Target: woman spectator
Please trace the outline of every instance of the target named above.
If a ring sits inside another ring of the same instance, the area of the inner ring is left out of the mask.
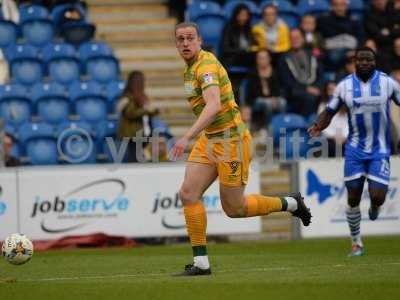
[[[236,6],[231,19],[225,26],[222,36],[221,55],[221,60],[224,65],[229,68],[231,66],[239,66],[250,67],[252,64],[253,56],[251,50],[255,43],[251,30],[250,20],[251,22],[251,14],[249,9],[245,4],[241,4]]]
[[[145,87],[145,81],[144,74],[139,71],[132,71],[129,75],[124,93],[117,103],[117,111],[120,115],[120,118],[118,130],[118,136],[120,139],[138,137],[138,138],[151,136],[151,117],[158,113],[157,109],[151,107],[149,100],[144,91]],[[128,146],[128,156],[127,158],[128,162],[133,162],[144,161],[144,155],[143,142],[137,145],[135,141],[130,140]]]
[[[281,96],[279,83],[278,79],[273,70],[271,63],[271,56],[267,50],[262,50],[256,53],[256,67],[255,71],[249,74],[248,77],[246,101],[246,105],[252,108],[252,119],[255,127],[259,129],[267,127],[273,114],[285,111],[286,107],[286,100],[280,97]]]
[[[301,20],[300,28],[303,33],[305,40],[305,47],[311,50],[314,57],[319,57],[322,55],[323,47],[323,39],[321,35],[316,31],[316,20],[315,16],[311,15],[304,15]]]
[[[284,21],[277,17],[278,12],[276,6],[272,4],[267,4],[263,10],[263,18],[261,22],[254,26],[252,30],[255,38],[258,49],[267,49],[273,53],[282,53],[288,51],[290,48],[289,29],[287,25]]]

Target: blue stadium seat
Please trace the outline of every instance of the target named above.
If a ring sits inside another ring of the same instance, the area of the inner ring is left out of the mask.
[[[195,21],[198,17],[206,15],[222,15],[223,13],[220,5],[214,2],[208,1],[196,1],[191,4],[188,8],[189,19],[193,21]]]
[[[5,119],[6,123],[9,123],[16,126],[22,124],[30,119],[32,112],[32,107],[31,103],[29,99],[27,90],[24,86],[17,84],[9,84],[4,86],[0,86],[0,116]]]
[[[18,33],[18,28],[16,24],[10,21],[4,20],[0,20],[0,48],[6,48],[10,46],[15,45]]]
[[[348,8],[351,15],[353,19],[361,20],[363,18],[365,6],[364,1],[360,0],[348,0]]]
[[[121,96],[124,90],[125,86],[125,82],[121,80],[117,81],[113,81],[108,84],[106,88],[107,105],[109,113],[115,112],[115,107],[116,103]]]
[[[103,84],[110,82],[112,80],[117,80],[119,75],[119,67],[118,60],[114,57],[112,48],[105,43],[101,42],[91,42],[81,45],[79,50],[81,62],[85,65],[86,73],[94,80],[99,82]]]
[[[106,119],[107,113],[107,100],[101,92],[101,86],[95,82],[74,82],[70,87],[70,96],[74,103],[75,111],[82,121],[83,120],[89,122],[93,124],[101,121]]]
[[[238,6],[240,4],[244,4],[248,7],[250,11],[253,16],[258,16],[260,15],[260,11],[258,6],[253,2],[248,0],[230,0],[232,1],[227,1],[223,7],[223,12],[225,16],[228,20],[230,20],[237,5]]]
[[[105,161],[110,163],[118,161],[118,151],[122,151],[124,149],[120,149],[121,145],[121,141],[117,137],[118,120],[107,120],[99,123],[96,127],[96,133],[98,134],[97,141],[98,149],[98,153],[103,156]],[[124,154],[123,152],[122,162],[126,161],[127,156],[127,152],[126,150]],[[111,138],[111,144],[108,143],[106,138]],[[116,153],[113,153],[113,146],[115,146]]]
[[[69,164],[75,164],[96,163],[96,150],[95,135],[91,126],[84,122],[67,122],[59,125],[56,130],[56,133],[58,137],[58,145],[62,162]]]
[[[299,12],[300,15],[308,14],[317,15],[330,11],[330,6],[328,1],[324,0],[300,0],[298,3],[297,8]]]
[[[307,143],[309,138],[307,132],[307,122],[302,116],[295,114],[289,113],[291,114],[279,114],[274,116],[271,121],[272,131],[274,143],[274,147],[279,147],[280,151],[279,152],[285,154],[285,159],[298,159],[297,155],[304,158],[306,156],[308,148],[308,144]],[[285,143],[282,145],[281,142]],[[284,149],[281,149],[282,146]]]
[[[41,119],[43,121],[50,124],[55,125],[59,124],[68,120],[68,117],[70,113],[70,102],[67,96],[66,89],[62,85],[55,83],[39,83],[31,88],[32,97],[36,103],[36,107],[38,115]]]
[[[52,22],[48,11],[45,7],[38,5],[22,5],[20,9],[21,26],[23,35],[27,42],[32,45],[38,47],[42,47],[51,41],[54,35],[54,27]]]
[[[204,16],[201,16],[196,19],[196,22],[199,27],[201,35],[203,39],[204,45],[207,46],[211,45],[217,54],[218,57],[218,53],[220,46],[220,41],[222,33],[225,23],[225,18],[221,16],[215,15],[208,15]]]
[[[32,46],[24,44],[18,44],[14,47],[8,48],[6,52],[6,56],[10,62],[11,76],[19,83],[26,85],[31,85],[42,80],[43,76],[43,68],[42,61],[38,57],[38,49]]]
[[[79,80],[80,76],[80,65],[75,49],[72,45],[65,43],[56,43],[54,44],[50,44],[43,49],[43,59],[47,64],[48,72],[50,77],[59,83],[66,85],[68,85],[75,81]]]
[[[286,0],[279,0],[281,1],[273,0],[267,0],[262,2],[261,1],[260,7],[262,8],[269,4],[274,4],[278,9],[278,11],[279,17],[283,19],[287,24],[290,28],[296,28],[299,24],[299,16],[298,12],[293,4]]]
[[[19,138],[26,147],[26,152],[32,165],[50,165],[57,164],[58,160],[57,144],[57,140],[55,135],[54,128],[48,124],[40,123],[26,123],[19,128]]]

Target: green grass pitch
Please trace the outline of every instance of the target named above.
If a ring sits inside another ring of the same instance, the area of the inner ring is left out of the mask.
[[[12,266],[2,259],[0,263],[0,299],[22,299],[26,300],[43,299],[55,300],[70,299],[82,300],[89,299],[175,299],[269,299],[273,300],[284,299],[375,299],[400,299],[400,237],[373,237],[365,239],[366,253],[364,257],[348,258],[349,240],[343,239],[261,242],[247,242],[209,245],[209,253],[214,275],[194,278],[172,277],[171,274],[181,271],[184,265],[191,261],[190,245],[162,246],[147,246],[130,249],[101,249],[63,250],[35,253],[31,262],[21,266]]]

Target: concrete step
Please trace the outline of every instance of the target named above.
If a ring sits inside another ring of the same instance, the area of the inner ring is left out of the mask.
[[[168,29],[173,31],[176,21],[174,18],[167,18],[163,19],[150,19],[140,20],[132,19],[128,20],[112,19],[106,19],[96,23],[96,27],[97,31],[104,32],[132,32],[143,31],[150,32],[154,30],[163,30]]]
[[[121,61],[120,65],[122,72],[128,72],[135,69],[145,71],[153,71],[157,70],[162,71],[168,71],[172,70],[175,73],[179,71],[183,74],[183,71],[184,67],[183,62],[173,60],[173,61],[164,60],[156,61],[152,61],[154,60],[150,61]]]
[[[160,42],[169,43],[170,45],[174,45],[174,34],[173,29],[169,29],[163,30],[152,31],[150,35],[147,31],[141,32],[142,31],[132,33],[122,32],[96,32],[96,39],[104,40],[110,43],[115,42],[129,42],[134,43],[138,45],[143,45],[143,43],[151,43]]]
[[[147,48],[136,46],[132,46],[128,47],[120,45],[122,46],[116,46],[113,48],[116,56],[122,60],[123,59],[131,60],[136,59],[159,59],[161,58],[167,60],[171,59],[176,59],[181,60],[181,59],[175,47],[171,46],[154,47],[150,49],[146,47]]]
[[[172,86],[173,87],[164,86],[166,87],[151,88],[151,89],[147,87],[146,92],[151,99],[156,99],[156,100],[169,98],[186,100],[185,99],[185,98],[183,86],[182,87],[178,87]]]
[[[90,6],[89,11],[89,18],[93,23],[109,22],[113,21],[116,22],[120,22],[134,20],[159,19],[168,18],[168,10],[166,6],[157,4],[147,4],[141,5],[129,4],[124,5],[96,5]]]

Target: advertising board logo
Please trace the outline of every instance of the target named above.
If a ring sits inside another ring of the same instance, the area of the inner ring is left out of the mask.
[[[161,193],[157,193],[154,201],[153,208],[151,212],[153,214],[160,214],[161,219],[161,223],[163,227],[168,229],[175,230],[182,229],[186,228],[185,222],[183,214],[183,206],[181,201],[179,197],[179,193],[175,193],[173,197],[161,195]],[[221,214],[220,205],[220,200],[219,195],[203,195],[203,202],[208,214],[215,213]]]
[[[312,196],[315,192],[317,195],[318,203],[322,204],[323,203],[338,192],[340,189],[339,187],[332,184],[326,183],[322,183],[315,172],[313,170],[309,169],[306,176],[308,185],[307,190],[307,196]]]
[[[0,185],[0,216],[4,215],[7,209],[7,205],[3,202],[1,200],[2,192],[2,188]]]
[[[44,232],[51,233],[59,233],[71,231],[78,229],[87,225],[92,221],[96,221],[100,219],[105,219],[116,218],[119,214],[127,211],[131,202],[125,195],[126,186],[124,181],[116,178],[110,178],[108,179],[95,180],[80,186],[62,195],[57,195],[52,199],[36,196],[33,205],[31,213],[31,218],[41,217],[41,228]],[[107,196],[103,195],[107,192]]]

